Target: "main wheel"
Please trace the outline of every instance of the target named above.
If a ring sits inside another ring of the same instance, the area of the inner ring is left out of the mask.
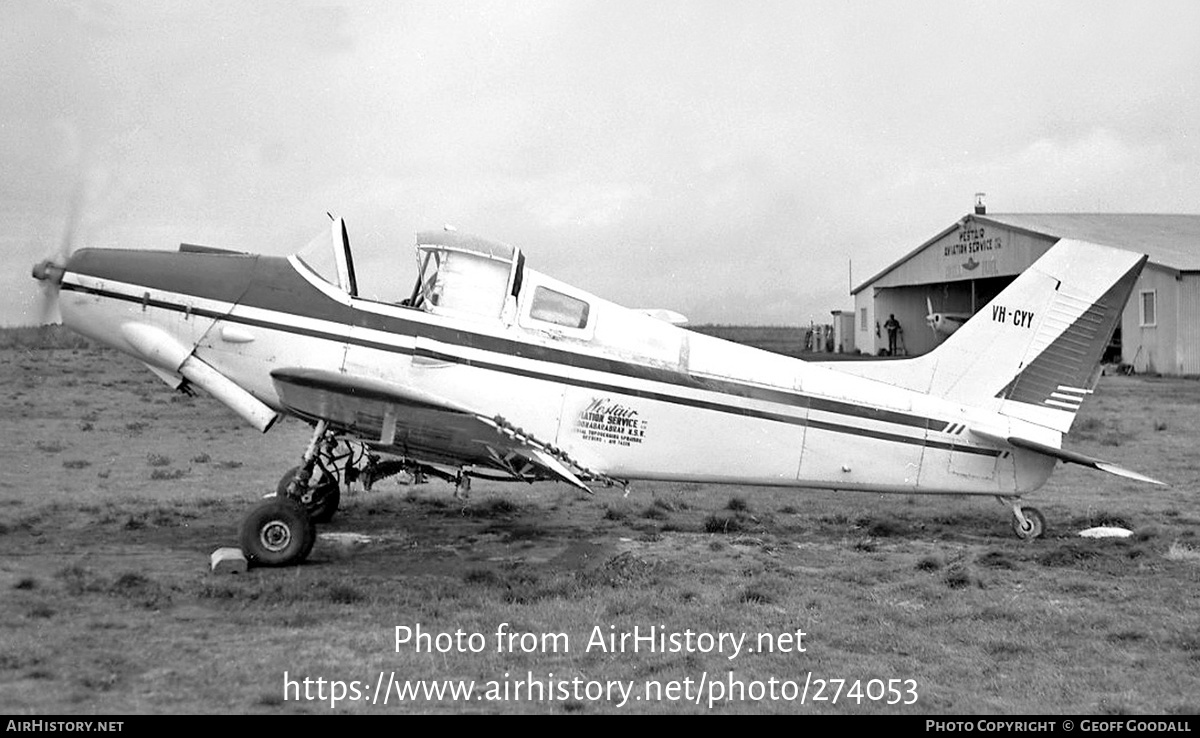
[[[252,510],[243,521],[240,533],[241,546],[246,558],[255,564],[265,566],[284,566],[298,564],[304,561],[310,553],[316,538],[315,526],[302,504],[284,497],[275,497],[264,501]]]
[[[340,486],[335,480],[319,486],[314,492],[312,500],[306,507],[310,518],[314,523],[327,523],[333,518],[339,507],[340,501]]]
[[[305,505],[309,515],[314,523],[328,523],[334,516],[340,505],[340,486],[336,479],[326,478],[327,479],[314,490],[311,502]],[[296,466],[284,473],[277,485],[277,496],[282,497],[288,497],[289,486],[302,467]]]
[[[1025,518],[1026,525],[1022,525],[1015,513],[1012,518],[1012,527],[1017,537],[1022,540],[1032,540],[1041,536],[1045,529],[1045,518],[1037,508],[1031,507],[1021,507],[1021,513]]]

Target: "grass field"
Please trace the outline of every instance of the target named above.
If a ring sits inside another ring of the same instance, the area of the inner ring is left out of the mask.
[[[240,518],[302,452],[309,429],[294,421],[260,436],[213,400],[175,395],[135,361],[82,343],[44,349],[33,340],[0,349],[0,710],[7,713],[507,712],[1194,713],[1200,711],[1200,474],[1200,382],[1107,376],[1084,409],[1067,446],[1163,478],[1173,486],[1161,489],[1074,467],[1063,467],[1031,501],[1045,513],[1050,528],[1045,539],[1023,545],[1010,534],[1007,511],[990,499],[935,498],[649,483],[589,498],[561,485],[477,484],[469,504],[454,500],[447,484],[407,486],[392,481],[350,497],[325,533],[360,534],[370,541],[323,536],[305,566],[221,576],[208,572],[208,555],[218,546],[235,545]],[[745,636],[756,652],[613,652],[587,647],[593,634],[619,634],[634,628]],[[371,702],[380,674],[387,679],[504,682],[508,699],[425,698]],[[478,634],[486,646],[478,653],[396,647],[396,628],[421,626],[424,632]],[[285,697],[285,672],[289,679],[358,680],[367,699],[339,701],[297,700],[302,684]],[[754,693],[753,683],[772,680],[810,686],[804,703]],[[1132,528],[1131,540],[1086,540],[1075,532],[1105,522]],[[513,691],[530,676],[568,685],[538,699]],[[634,685],[627,701],[573,690],[589,683]],[[760,650],[757,636],[799,632],[804,652],[784,639],[785,652]],[[498,653],[495,633],[502,626],[517,634],[565,634],[565,639],[518,638]],[[713,700],[716,681],[746,684],[745,700]],[[893,678],[906,706],[870,698]],[[833,681],[815,701],[819,680],[847,679],[835,703]]]

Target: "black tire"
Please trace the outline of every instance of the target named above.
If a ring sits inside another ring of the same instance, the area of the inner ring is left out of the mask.
[[[322,486],[314,493],[313,502],[306,507],[311,520],[315,523],[328,523],[334,516],[339,508],[340,502],[340,486],[335,481]]]
[[[340,486],[336,480],[328,480],[314,492],[312,502],[305,506],[312,521],[321,524],[327,523],[333,518],[340,506]],[[284,473],[277,485],[277,495],[281,498],[288,497],[288,487],[302,467],[296,466]]]
[[[315,543],[316,533],[314,524],[302,504],[279,496],[262,502],[249,513],[243,521],[240,533],[241,547],[247,559],[255,565],[266,566],[285,566],[299,564],[306,559]]]
[[[1042,536],[1046,528],[1044,516],[1036,507],[1021,507],[1021,513],[1026,519],[1028,525],[1024,528],[1014,513],[1011,521],[1013,530],[1018,538],[1025,541],[1030,541]]]

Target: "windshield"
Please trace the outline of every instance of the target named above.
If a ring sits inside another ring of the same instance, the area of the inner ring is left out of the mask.
[[[297,258],[325,281],[334,286],[338,286],[338,269],[329,230],[325,228],[306,244],[306,246],[296,253]]]
[[[369,233],[362,243],[352,246],[344,221],[335,219],[329,228],[317,234],[294,256],[322,280],[354,297],[377,302],[398,303],[405,294],[412,272],[404,261],[397,258],[397,252],[390,238],[386,242],[386,248],[378,244],[379,233]]]

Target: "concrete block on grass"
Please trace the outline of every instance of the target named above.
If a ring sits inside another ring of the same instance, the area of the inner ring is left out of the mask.
[[[211,572],[215,574],[237,574],[247,572],[248,563],[240,548],[224,547],[216,550],[211,554],[210,566]]]

